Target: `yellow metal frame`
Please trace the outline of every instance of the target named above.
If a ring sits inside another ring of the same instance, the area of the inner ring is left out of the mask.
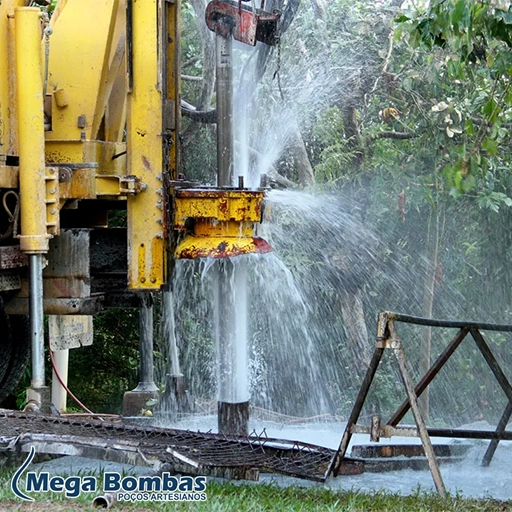
[[[128,174],[137,176],[148,188],[144,193],[128,197],[127,203],[128,217],[128,248],[129,258],[128,279],[130,288],[139,289],[159,289],[165,282],[165,258],[164,224],[165,214],[164,207],[162,166],[163,162],[162,125],[162,104],[160,68],[158,41],[158,0],[147,0],[132,3],[132,54],[127,57],[131,59],[132,69],[132,86],[128,99],[127,136],[128,166]]]
[[[219,221],[256,222],[261,222],[262,216],[262,203],[265,194],[261,191],[235,190],[211,189],[205,188],[203,189],[185,189],[177,190],[175,194],[175,222],[177,229],[182,229],[187,218],[204,219],[215,219]]]

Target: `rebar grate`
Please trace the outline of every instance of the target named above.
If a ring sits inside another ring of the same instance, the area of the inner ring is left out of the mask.
[[[243,437],[146,426],[137,426],[98,420],[70,419],[0,410],[0,444],[9,449],[19,449],[20,444],[38,441],[38,449],[49,445],[48,453],[70,453],[56,450],[55,445],[76,445],[94,447],[96,451],[86,451],[89,455],[97,453],[101,459],[110,450],[137,452],[147,464],[172,468],[177,471],[223,476],[230,478],[257,478],[259,472],[275,473],[323,482],[327,477],[330,465],[335,454],[334,450],[298,441],[291,441],[267,437],[265,433]]]

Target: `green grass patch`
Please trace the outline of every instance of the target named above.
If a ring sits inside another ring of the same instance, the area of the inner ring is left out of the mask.
[[[282,488],[275,485],[244,483],[243,484],[211,482],[207,486],[207,501],[203,502],[149,503],[151,502],[131,503],[117,502],[113,508],[122,511],[155,511],[234,512],[281,512],[285,511],[298,512],[383,512],[406,511],[429,512],[497,512],[512,510],[512,503],[490,499],[465,499],[460,496],[449,496],[442,498],[434,493],[419,490],[408,496],[385,492],[366,493],[353,491],[334,491],[319,487],[292,487]],[[0,512],[37,511],[99,510],[92,507],[92,500],[102,492],[83,494],[75,499],[67,499],[63,493],[31,493],[36,501],[29,503],[15,499],[10,489],[10,483],[13,472],[3,470],[0,475]],[[100,475],[98,482],[103,481]]]

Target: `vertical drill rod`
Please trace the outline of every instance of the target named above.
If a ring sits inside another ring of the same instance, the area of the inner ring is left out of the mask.
[[[216,81],[217,109],[217,149],[218,187],[229,187],[233,186],[234,174],[234,147],[232,126],[233,116],[233,83],[232,50],[233,43],[231,34],[226,37],[217,32],[216,37]]]

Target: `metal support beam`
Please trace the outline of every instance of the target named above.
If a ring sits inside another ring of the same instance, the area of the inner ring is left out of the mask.
[[[512,403],[508,402],[504,412],[497,425],[496,432],[498,434],[504,433],[509,420],[512,414]],[[498,438],[491,440],[482,460],[482,466],[487,467],[490,463],[498,446],[499,440]]]
[[[419,397],[437,375],[454,352],[464,339],[470,330],[464,327],[456,335],[447,347],[420,381],[415,388],[415,394]],[[400,422],[410,409],[410,404],[409,400],[405,400],[386,424],[394,427]]]
[[[377,345],[357,397],[346,427],[341,443],[328,471],[327,475],[332,473],[335,477],[338,475],[352,436],[352,428],[357,422],[376,372],[383,355],[384,348],[378,345],[380,340],[377,340]]]
[[[353,433],[372,434],[374,438],[400,436],[421,438],[422,444],[438,493],[443,496],[446,492],[430,438],[435,437],[469,439],[486,439],[491,441],[482,462],[483,467],[489,465],[500,440],[512,441],[512,432],[505,429],[512,414],[512,387],[495,357],[481,334],[480,329],[505,332],[512,332],[512,325],[487,324],[462,321],[450,321],[408,316],[386,311],[379,314],[376,350],[351,414],[339,449],[327,473],[338,474],[337,468],[343,463],[343,459]],[[470,333],[491,370],[507,397],[508,403],[495,430],[482,431],[478,430],[427,428],[421,414],[418,403],[418,396],[425,390],[465,338]],[[408,397],[384,426],[379,425],[377,420],[369,427],[356,424],[375,374],[378,363],[384,349],[392,349],[397,360],[402,380]],[[397,321],[419,325],[453,328],[459,328],[458,332],[420,381],[415,388],[410,374],[400,338],[397,333],[395,325]],[[417,427],[396,427],[411,408]]]
[[[132,83],[128,99],[127,122],[127,175],[134,175],[140,180],[143,191],[127,197],[128,227],[128,278],[129,288],[144,291],[159,290],[165,282],[166,250],[164,227],[166,220],[164,183],[162,174],[163,160],[163,140],[161,54],[158,38],[159,27],[162,22],[159,7],[159,0],[145,0],[144,2],[128,0],[127,4],[129,11],[127,33],[129,79]]]
[[[433,479],[438,493],[442,496],[446,496],[446,489],[440,471],[439,467],[429,435],[419,407],[417,395],[416,395],[413,382],[409,372],[404,352],[393,321],[389,321],[388,325],[390,332],[393,345],[393,350],[397,359],[401,375],[409,400],[412,411],[418,430]]]
[[[500,366],[480,332],[477,328],[472,328],[470,332],[484,358],[508,399],[508,404],[497,427],[496,432],[500,433],[504,432],[507,423],[512,413],[512,388],[508,380]],[[491,442],[483,458],[482,465],[487,466],[490,462],[498,445],[499,440],[494,438]]]

